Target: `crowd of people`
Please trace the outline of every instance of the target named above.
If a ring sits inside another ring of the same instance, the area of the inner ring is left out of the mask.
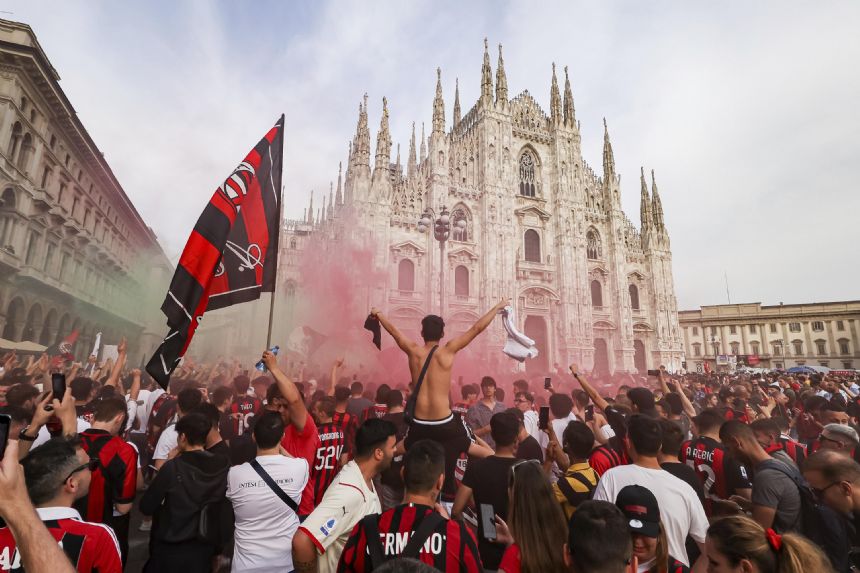
[[[444,320],[430,315],[422,321],[422,341],[407,340],[380,311],[370,313],[410,358],[401,385],[375,384],[339,360],[322,371],[285,364],[269,351],[262,354],[263,373],[223,359],[206,364],[185,360],[164,390],[128,363],[126,343],[119,343],[117,359],[104,364],[62,362],[46,356],[23,363],[13,352],[1,360],[0,413],[12,419],[0,469],[0,571],[122,571],[128,559],[132,510],[144,516],[139,529],[149,536],[149,555],[144,571],[335,572],[402,571],[635,573],[734,572],[757,573],[846,572],[860,570],[860,380],[857,376],[721,373],[696,374],[659,372],[657,376],[590,377],[576,366],[535,379],[491,375],[451,387],[451,372],[457,354],[483,332],[507,302],[503,300],[465,333],[444,342]],[[66,374],[65,394],[53,395],[52,374]]]

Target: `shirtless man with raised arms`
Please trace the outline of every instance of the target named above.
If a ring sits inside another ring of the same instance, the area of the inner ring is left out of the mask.
[[[465,436],[473,443],[468,448],[469,454],[480,457],[490,455],[493,451],[480,440],[475,440],[461,419],[452,413],[449,400],[452,367],[456,353],[463,349],[488,327],[500,310],[509,304],[511,300],[504,298],[464,333],[442,345],[440,341],[444,335],[444,321],[440,316],[428,315],[422,321],[422,331],[423,345],[408,339],[383,315],[376,309],[371,309],[371,315],[377,318],[382,325],[408,357],[413,386],[416,384],[428,355],[434,347],[438,347],[432,358],[416,400],[414,417],[405,441],[406,447],[420,439],[431,439],[441,443],[447,449],[456,447],[452,441]]]

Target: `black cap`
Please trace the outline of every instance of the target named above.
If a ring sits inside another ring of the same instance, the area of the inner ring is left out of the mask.
[[[660,513],[657,501],[653,493],[645,487],[637,485],[630,485],[621,489],[616,498],[616,504],[625,515],[630,532],[653,538],[658,538],[660,530]]]

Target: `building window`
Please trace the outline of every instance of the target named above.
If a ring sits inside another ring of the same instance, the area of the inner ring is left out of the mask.
[[[852,367],[852,362],[848,361],[843,361],[842,364],[844,369],[851,369]]]
[[[525,150],[520,157],[519,166],[519,172],[520,178],[519,189],[520,195],[528,197],[536,197],[536,165],[534,157],[530,151]]]
[[[734,355],[738,355],[739,353],[739,343],[737,342],[731,342],[730,345],[731,349],[731,353]]]
[[[590,287],[591,291],[592,307],[597,308],[603,307],[602,298],[602,287],[601,283],[597,280],[593,280]]]
[[[291,298],[295,296],[296,292],[296,283],[292,281],[288,281],[286,285],[286,296]]]
[[[759,343],[756,341],[751,341],[750,344],[750,350],[751,354],[756,355],[760,354],[759,353]]]
[[[18,159],[18,166],[21,171],[26,172],[28,171],[28,166],[34,147],[32,143],[32,137],[30,133],[26,133],[23,138],[19,156]]]
[[[461,208],[455,209],[452,215],[452,240],[457,241],[465,242],[469,241],[470,229],[469,218],[465,211]],[[465,225],[461,227],[459,223],[460,221],[464,221]]]
[[[717,335],[717,327],[713,326],[711,326],[710,329],[710,335],[713,337]]]
[[[782,355],[783,351],[783,347],[781,345],[777,344],[773,344],[773,350],[772,352],[774,356],[781,355]]]
[[[769,323],[769,329],[770,333],[776,333],[777,331],[777,326],[775,323],[771,323],[770,325]]]
[[[289,248],[295,250],[297,247],[297,243],[295,238],[292,238],[290,239]]]
[[[838,320],[837,322],[836,320],[836,327],[838,331],[844,331],[844,323],[842,320]]]
[[[68,253],[63,253],[61,260],[60,273],[59,277],[61,281],[65,280],[68,270],[68,265],[70,257],[69,257]]]
[[[801,330],[801,326],[799,322],[791,322],[793,323],[789,323],[789,331],[792,332],[800,332]]]
[[[815,331],[819,332],[824,330],[824,326],[823,322],[819,321],[813,321],[811,324],[812,330]]]
[[[587,233],[586,238],[586,242],[587,258],[593,260],[601,259],[602,253],[602,246],[600,237],[594,229],[590,229]]]
[[[802,341],[796,340],[792,342],[792,343],[794,350],[794,354],[798,356],[802,356],[803,354],[803,345]]]
[[[693,353],[695,357],[700,357],[701,355],[701,346],[699,343],[695,343],[692,345],[693,351]]]
[[[51,269],[53,262],[55,247],[52,243],[48,243],[46,250],[46,255],[43,268],[46,273],[51,274]]]
[[[816,340],[815,342],[817,354],[820,355],[826,355],[826,345],[825,341],[821,340]]]
[[[398,289],[401,291],[405,291],[410,292],[414,291],[415,276],[414,275],[414,263],[408,259],[404,259],[400,261],[398,269]]]
[[[525,230],[524,239],[524,245],[525,261],[534,262],[541,263],[541,251],[540,238],[537,232],[532,229]]]
[[[55,147],[56,143],[56,137],[53,133],[50,138],[49,146],[52,151]]]
[[[823,367],[829,367],[829,362],[827,361],[819,361],[819,365]]]
[[[640,310],[639,294],[638,287],[632,283],[629,287],[629,292],[631,304],[631,308],[634,310]]]
[[[35,253],[37,245],[38,239],[36,232],[31,231],[29,236],[27,248],[26,249],[25,262],[27,265],[31,265],[35,257]]]
[[[756,325],[750,325],[749,328],[749,332],[752,334],[756,334]]]
[[[693,328],[692,326],[692,335],[694,336],[698,336],[698,327],[694,326]]]
[[[731,325],[730,324],[729,329],[730,334],[737,334],[737,329],[735,325]]]
[[[21,124],[18,122],[16,122],[13,127],[9,145],[8,150],[8,156],[10,161],[14,161],[17,152],[20,146],[22,135],[23,130]]]
[[[64,163],[67,168],[69,167],[70,159],[70,155],[66,153]]]
[[[775,364],[775,368],[778,369],[782,369],[783,367],[783,363],[781,362],[776,362]]]
[[[48,181],[49,178],[51,173],[51,169],[47,166],[43,169],[43,173],[41,181],[41,187],[42,189],[46,189]]]
[[[846,339],[841,339],[838,341],[840,352],[840,354],[845,355],[850,354],[849,345],[849,341]]]
[[[455,295],[467,297],[469,296],[469,270],[464,266],[461,265],[456,267],[455,272]]]

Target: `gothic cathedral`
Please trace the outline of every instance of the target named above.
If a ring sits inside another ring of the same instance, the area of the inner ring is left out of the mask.
[[[420,319],[427,314],[442,314],[449,336],[463,331],[503,296],[513,297],[519,329],[535,341],[541,356],[525,365],[534,374],[549,372],[575,361],[593,373],[635,372],[665,366],[670,370],[680,369],[683,358],[673,280],[670,244],[653,170],[650,187],[641,171],[640,230],[633,225],[622,209],[614,155],[604,120],[603,174],[596,173],[582,158],[581,135],[566,67],[562,95],[553,65],[548,116],[527,90],[510,99],[500,45],[494,80],[485,40],[479,99],[463,116],[456,87],[452,123],[447,128],[440,70],[437,74],[431,133],[416,145],[414,123],[405,172],[398,152],[392,164],[388,111],[385,98],[373,165],[365,94],[345,171],[321,210],[314,212],[313,199],[303,221],[288,221],[282,247],[286,251],[311,234],[329,240],[372,240],[374,264],[387,278],[371,299],[408,334],[418,339]],[[497,326],[476,341],[494,361],[509,363],[500,351],[505,342],[505,331]],[[446,241],[436,240],[431,222],[429,232],[419,233],[419,220],[426,214],[435,222],[445,209],[451,227]],[[288,294],[302,288],[300,272],[286,265],[284,271]]]

